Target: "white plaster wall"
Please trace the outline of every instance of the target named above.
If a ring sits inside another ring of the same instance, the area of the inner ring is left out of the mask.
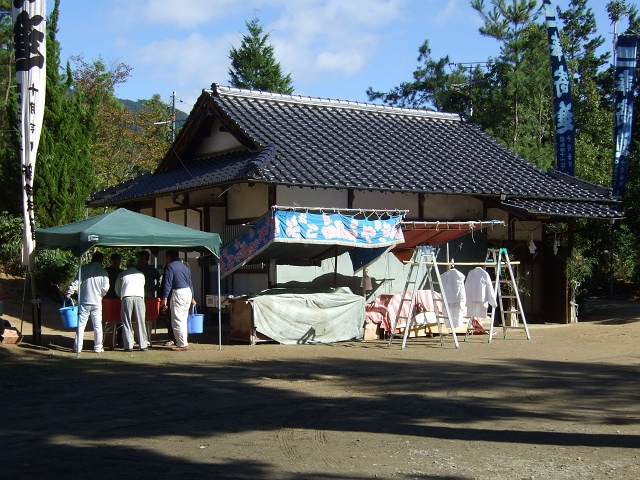
[[[436,221],[458,221],[483,220],[483,203],[479,200],[469,196],[457,195],[426,195],[424,205],[424,214],[425,220]]]
[[[217,120],[212,126],[208,137],[205,137],[199,146],[196,152],[196,156],[200,156],[237,148],[242,146],[233,135],[225,131],[221,131],[221,123]]]
[[[343,208],[347,208],[348,204],[348,194],[347,190],[330,189],[317,189],[281,186],[277,186],[276,191],[276,204],[280,206],[312,207]]]
[[[261,216],[268,211],[268,189],[267,185],[261,184],[255,184],[252,188],[245,184],[238,184],[229,189],[225,195],[227,195],[228,217],[229,221],[240,219],[256,218]]]
[[[164,220],[168,219],[166,215],[166,210],[175,207],[175,205],[170,196],[164,196],[156,198],[156,208],[157,218]]]
[[[196,207],[204,204],[211,203],[216,200],[216,196],[220,193],[218,189],[205,189],[201,190],[189,192],[189,204]]]
[[[500,220],[504,222],[504,226],[499,226],[487,229],[487,238],[490,240],[508,240],[508,223],[509,217],[507,212],[503,210],[496,208],[487,208],[486,219],[489,220]]]
[[[418,194],[391,193],[360,191],[356,191],[354,195],[353,209],[369,209],[390,210],[394,209],[409,210],[405,218],[418,218]]]
[[[521,240],[528,241],[532,239],[535,241],[542,241],[542,222],[536,221],[526,221],[514,220],[514,234],[515,240]]]
[[[238,273],[234,274],[233,283],[234,285],[233,294],[237,296],[240,295],[257,293],[262,291],[268,289],[268,276],[265,274],[251,274]],[[225,282],[225,278],[221,281]]]

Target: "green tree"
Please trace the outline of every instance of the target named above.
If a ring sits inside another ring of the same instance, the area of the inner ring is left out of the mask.
[[[18,122],[17,101],[15,83],[13,36],[13,28],[11,16],[11,0],[0,0],[0,90],[2,94],[0,98],[0,181],[4,187],[0,191],[0,203],[7,212],[14,215],[22,215],[22,184],[20,176],[19,141],[17,126]]]
[[[93,189],[94,183],[94,171],[90,149],[95,132],[95,103],[86,109],[82,92],[72,90],[73,82],[69,65],[65,76],[60,74],[60,46],[57,40],[59,8],[60,0],[56,0],[47,25],[47,79],[44,121],[34,177],[34,191],[35,217],[40,227],[48,227],[82,219],[85,212],[85,201]]]
[[[294,90],[290,73],[284,76],[280,65],[275,58],[273,46],[268,43],[269,34],[263,34],[263,29],[256,17],[249,22],[245,22],[249,34],[243,35],[240,48],[232,47],[229,54],[231,61],[231,66],[228,71],[232,86],[240,88],[254,89],[287,94],[291,94]]]
[[[597,50],[604,44],[604,38],[598,35],[595,16],[591,8],[587,7],[587,0],[571,0],[566,10],[557,9],[559,18],[563,23],[560,33],[563,43],[563,49],[570,74],[576,133],[576,159],[575,172],[576,176],[601,185],[610,185],[611,181],[610,166],[613,153],[612,134],[612,120],[611,105],[603,93],[608,83],[606,69],[609,54],[598,54]]]
[[[419,48],[419,54],[417,61],[422,63],[413,73],[413,81],[405,82],[387,92],[375,91],[370,85],[366,92],[370,101],[380,100],[389,105],[404,108],[434,108],[439,111],[458,112],[464,112],[469,102],[465,87],[467,83],[466,69],[460,66],[456,67],[450,74],[447,69],[451,63],[450,57],[446,56],[438,60],[432,58],[428,39]]]
[[[504,64],[506,76],[504,85],[506,94],[509,98],[512,134],[512,138],[507,144],[513,149],[518,143],[518,137],[520,117],[520,103],[525,91],[523,85],[527,73],[521,67],[525,50],[525,29],[536,17],[538,8],[537,0],[492,0],[493,9],[489,10],[485,5],[484,0],[471,0],[471,5],[480,15],[485,24],[478,30],[481,34],[495,39],[502,43],[501,48],[500,62]]]
[[[129,77],[131,68],[125,64],[116,64],[108,66],[99,58],[88,64],[81,56],[72,57],[75,67],[73,71],[74,87],[84,100],[86,110],[96,109],[96,131],[91,147],[91,155],[95,172],[95,189],[100,190],[132,178],[145,171],[155,169],[165,153],[170,143],[163,130],[155,124],[159,122],[169,121],[168,105],[162,102],[159,95],[154,95],[151,100],[143,102],[142,108],[134,111],[125,107],[115,96],[115,86],[126,82]]]

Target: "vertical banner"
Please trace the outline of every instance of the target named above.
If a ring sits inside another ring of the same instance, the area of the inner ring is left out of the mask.
[[[33,183],[36,158],[40,137],[44,113],[46,73],[46,0],[12,0],[12,17],[15,49],[16,81],[17,88],[20,144],[20,157],[22,176],[24,223],[24,238],[22,264],[32,267],[33,253],[35,246],[35,232],[33,190]]]
[[[615,80],[614,135],[615,147],[612,180],[612,191],[613,195],[620,198],[624,197],[626,188],[628,160],[632,137],[633,91],[638,41],[638,37],[631,35],[620,35],[617,40],[616,53]]]
[[[570,176],[574,176],[575,158],[575,133],[572,100],[569,73],[567,69],[558,30],[555,12],[550,0],[543,0],[544,5],[549,48],[552,78],[555,133],[556,169]]]

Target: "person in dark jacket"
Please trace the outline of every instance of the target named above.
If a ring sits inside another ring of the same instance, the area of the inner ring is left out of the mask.
[[[189,349],[187,336],[188,332],[187,318],[189,313],[190,306],[195,304],[193,285],[191,274],[189,268],[180,260],[178,250],[167,250],[167,261],[169,262],[165,269],[165,274],[166,278],[162,296],[161,308],[166,310],[170,293],[171,291],[170,310],[172,326],[176,340],[176,345],[172,349],[178,351]]]
[[[176,341],[172,326],[171,317],[170,313],[167,307],[162,307],[160,313],[158,320],[163,320],[167,327],[167,340],[164,344],[164,346],[176,346]],[[163,269],[163,273],[161,279],[161,284],[159,292],[160,297],[162,297],[164,291],[164,287],[166,283],[166,267],[170,264],[168,255],[167,259]],[[170,300],[171,292],[169,290],[168,296],[170,304]]]

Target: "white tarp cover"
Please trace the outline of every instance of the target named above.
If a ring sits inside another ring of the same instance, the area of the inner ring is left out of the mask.
[[[257,331],[282,344],[329,343],[363,338],[364,330],[365,297],[353,294],[349,288],[343,287],[335,289],[319,291],[296,289],[275,289],[267,290],[248,299],[252,306],[254,327]]]

